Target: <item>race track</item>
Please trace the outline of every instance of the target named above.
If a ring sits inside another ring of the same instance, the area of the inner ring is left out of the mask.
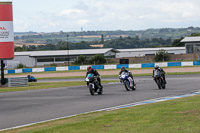
[[[0,130],[3,129],[22,125],[41,121],[72,115],[87,112],[110,107],[131,103],[152,99],[162,97],[176,95],[184,94],[200,90],[200,85],[199,87],[200,79],[200,75],[178,75],[174,76],[167,76],[167,88],[164,90],[159,90],[153,80],[151,76],[135,77],[137,84],[137,90],[127,92],[122,84],[118,83],[110,84],[104,84],[104,90],[103,95],[97,95],[91,96],[87,87],[86,86],[76,87],[65,87],[59,88],[38,90],[18,92],[0,93]]]

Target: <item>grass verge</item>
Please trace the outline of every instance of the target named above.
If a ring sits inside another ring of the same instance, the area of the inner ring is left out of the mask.
[[[39,79],[74,79],[79,78],[83,78],[86,76],[71,76],[69,77],[55,77],[41,78],[36,78]],[[166,75],[189,75],[196,74],[200,74],[200,72],[172,72],[170,73],[166,73]],[[152,74],[150,73],[146,73],[148,74],[132,74],[135,76],[152,76]],[[101,77],[103,78],[112,77],[118,77],[118,75],[102,75]]]
[[[44,89],[53,88],[65,87],[76,86],[86,85],[87,84],[83,81],[74,81],[70,82],[49,82],[33,83],[29,83],[29,86],[25,87],[14,87],[4,88],[0,88],[0,93],[7,92],[21,91],[32,90]],[[107,83],[116,82],[119,80],[110,80],[108,81],[102,81],[103,84]]]
[[[200,94],[195,96],[162,102],[144,105],[111,111],[106,111],[86,114],[80,115],[73,117],[44,123],[13,130],[5,131],[1,133],[199,133],[200,131]]]

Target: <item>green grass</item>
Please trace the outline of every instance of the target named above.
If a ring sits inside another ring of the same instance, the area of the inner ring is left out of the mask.
[[[33,90],[44,89],[53,88],[64,87],[77,86],[86,85],[86,82],[82,81],[73,81],[71,82],[49,82],[33,83],[29,83],[29,86],[25,87],[14,87],[0,88],[0,93],[8,92],[21,91]],[[102,81],[103,84],[114,82],[116,82],[119,80],[111,80],[107,81]]]
[[[83,78],[86,76],[69,76],[71,77],[68,76],[66,77],[52,77],[38,78],[36,79],[74,79],[79,78]],[[200,72],[169,72],[171,73],[166,73],[166,75],[189,75],[196,74],[200,74]],[[149,73],[145,74],[133,74],[134,77],[141,76],[152,76],[152,73]],[[118,75],[102,75],[101,77],[103,78],[114,77],[118,77]]]
[[[1,133],[199,133],[200,131],[200,95],[190,97],[173,100],[163,102],[144,105],[111,111],[106,111],[86,114],[80,115],[73,117],[44,123],[13,130],[5,131]]]

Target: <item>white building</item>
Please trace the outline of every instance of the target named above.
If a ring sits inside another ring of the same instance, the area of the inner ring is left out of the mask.
[[[162,48],[151,48],[131,49],[116,49],[110,48],[98,49],[94,49],[74,50],[65,50],[45,51],[33,51],[19,52],[15,52],[15,58],[12,60],[8,60],[7,63],[7,67],[10,68],[14,68],[20,63],[28,67],[40,66],[47,65],[55,63],[63,63],[67,64],[68,63],[68,59],[69,57],[69,62],[73,62],[81,55],[83,55],[90,59],[91,56],[98,55],[104,55],[105,58],[116,58],[131,57],[135,57],[151,55],[155,55],[155,54],[158,50],[162,49],[166,50],[169,54],[185,54],[186,52],[185,47],[166,47]]]
[[[68,58],[70,63],[71,62],[75,61],[78,57],[78,56],[83,55],[87,57],[88,58],[95,55],[104,55],[105,58],[115,58],[117,50],[110,48],[106,48],[104,49],[93,49],[75,50],[63,50],[45,51],[33,51],[19,52],[15,52],[15,57],[13,60],[9,60],[8,63],[8,68],[12,68],[16,67],[20,63],[28,67],[40,66],[47,65],[55,63],[68,63]]]
[[[186,37],[180,41],[183,43],[185,43],[186,51],[186,53],[200,53],[200,36],[197,36],[193,37]]]
[[[116,53],[116,58],[131,57],[137,57],[151,55],[155,55],[157,51],[161,50],[162,49],[166,50],[169,54],[185,54],[186,52],[185,47],[164,47],[160,48],[146,48],[130,49],[116,49],[120,52]]]

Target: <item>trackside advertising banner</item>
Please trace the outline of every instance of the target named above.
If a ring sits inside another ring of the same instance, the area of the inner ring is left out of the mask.
[[[0,21],[0,42],[13,42],[14,41],[13,26],[13,22],[11,21]]]
[[[12,6],[12,2],[0,2],[0,60],[10,59],[14,58],[14,41],[13,24],[13,19]]]

